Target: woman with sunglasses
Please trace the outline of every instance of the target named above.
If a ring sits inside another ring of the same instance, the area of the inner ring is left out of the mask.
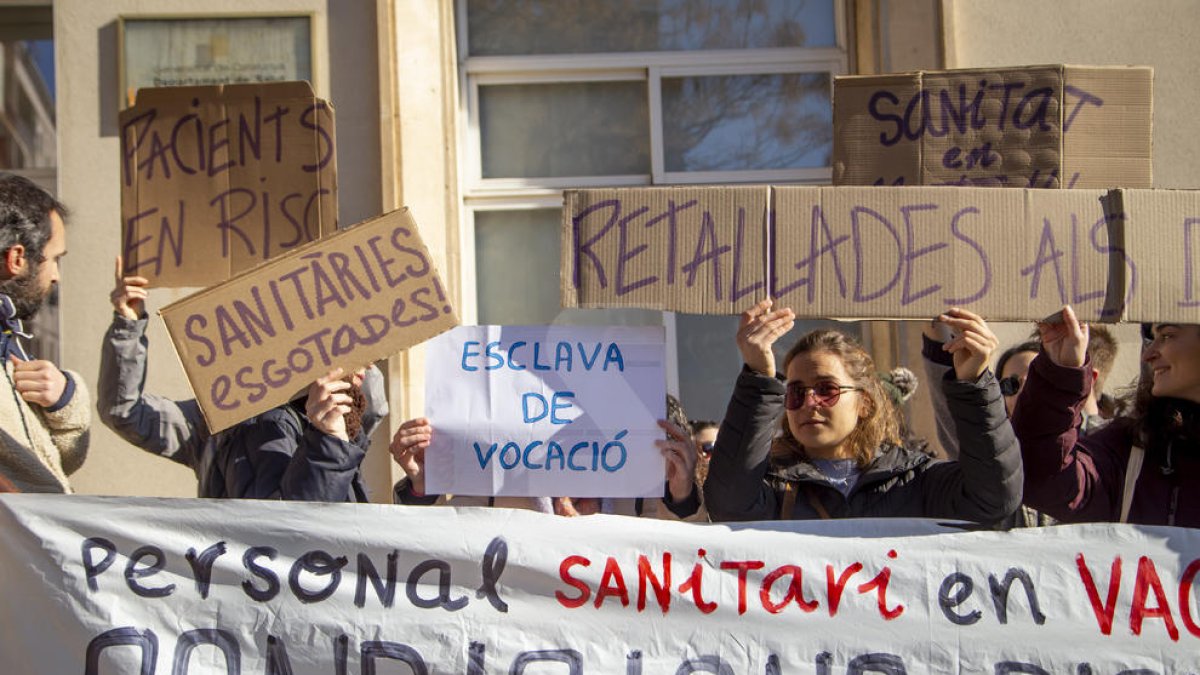
[[[1078,430],[1083,404],[1093,384],[1094,371],[1087,355],[1089,327],[1079,322],[1070,307],[1063,308],[1060,321],[1038,325],[1043,351],[1032,363],[1013,415],[1013,426],[1021,442],[1026,476],[1025,503],[1063,522],[1115,522],[1200,527],[1200,433],[1200,325],[1168,323],[1143,324],[1143,370],[1134,395],[1133,412],[1083,436]]]
[[[820,330],[803,335],[784,358],[784,380],[777,379],[772,345],[795,324],[791,309],[774,309],[768,299],[742,314],[736,341],[745,362],[718,435],[705,487],[706,502],[713,521],[871,517],[934,517],[997,523],[1020,505],[1022,476],[1020,456],[995,379],[986,366],[998,342],[984,321],[972,312],[955,309],[940,317],[959,335],[946,344],[954,359],[954,371],[943,383],[961,448],[959,462],[936,460],[917,449],[903,446],[898,437],[898,418],[879,381],[872,359],[858,344],[838,331]]]

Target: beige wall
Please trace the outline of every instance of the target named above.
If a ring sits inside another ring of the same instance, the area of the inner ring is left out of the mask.
[[[1159,0],[1136,2],[1128,0],[1003,0],[945,0],[944,7],[948,35],[946,52],[949,67],[985,67],[1005,65],[1056,63],[1096,65],[1148,65],[1154,67],[1154,94],[1153,171],[1155,188],[1200,188],[1195,158],[1200,155],[1200,120],[1194,112],[1200,108],[1200,87],[1196,87],[1196,73],[1200,71],[1200,51],[1195,47],[1194,30],[1200,23],[1200,4],[1192,0]],[[1118,327],[1122,356],[1107,388],[1109,392],[1136,377],[1140,343],[1135,326]],[[1007,328],[1002,338],[1014,340],[1029,326]]]
[[[119,143],[117,133],[117,19],[120,14],[192,14],[232,15],[259,12],[314,13],[315,49],[313,64],[318,93],[334,102],[337,116],[340,222],[349,224],[381,212],[378,77],[374,3],[361,0],[209,0],[204,3],[188,0],[57,0],[53,3],[57,74],[57,115],[59,138],[59,197],[73,210],[61,287],[64,366],[80,372],[89,388],[95,391],[102,335],[112,316],[107,296],[113,285],[113,258],[119,250],[120,208],[118,175]],[[90,455],[82,470],[71,479],[80,492],[125,495],[195,496],[195,482],[190,471],[131,447],[94,420]],[[146,390],[177,398],[191,397],[182,369],[154,312],[184,292],[159,289],[150,295],[152,357]],[[376,498],[388,499],[389,463],[385,452],[373,452],[369,460]]]

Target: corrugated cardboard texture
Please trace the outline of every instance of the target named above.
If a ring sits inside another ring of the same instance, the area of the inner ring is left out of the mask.
[[[636,307],[703,314],[728,314],[741,312],[766,297],[766,224],[768,188],[764,186],[734,187],[600,189],[569,191],[564,196],[562,239],[561,296],[563,307]]]
[[[120,113],[121,139],[122,249],[127,273],[147,276],[154,287],[208,286],[337,230],[336,172],[333,107],[315,96],[306,81],[266,84],[140,89],[135,106]]]
[[[1129,301],[1129,319],[1200,322],[1200,192],[1139,190],[1129,191],[956,188],[948,187],[808,187],[789,186],[582,190],[568,193],[564,208],[562,285],[564,307],[638,307],[710,314],[736,314],[766,295],[753,284],[763,276],[751,264],[771,251],[771,296],[803,317],[927,319],[955,306],[971,309],[992,320],[1037,320],[1070,303],[1084,320],[1112,322],[1124,319]],[[734,213],[757,211],[768,204],[775,215],[766,237],[746,219],[740,246],[724,248],[737,237],[721,226]],[[731,275],[734,248],[742,262],[736,284]],[[721,260],[720,283],[715,284],[717,259]],[[730,288],[745,291],[732,302]],[[673,204],[676,224],[669,224]]]
[[[292,251],[222,283],[163,308],[160,312],[212,432],[216,432],[285,402],[333,368],[341,367],[349,371],[396,353],[451,328],[460,323],[407,208],[372,219]]]
[[[803,317],[867,318],[931,318],[952,307],[968,308],[992,320],[1017,320],[1043,318],[1071,301],[1084,319],[1112,321],[1119,317],[1107,311],[1108,253],[1096,250],[1088,239],[1094,224],[1099,221],[1098,241],[1105,242],[1102,191],[995,190],[937,187],[881,188],[833,188],[775,187],[776,229],[773,297]]]
[[[983,187],[1078,188],[1151,187],[1152,69],[1141,67],[1089,67],[1056,65],[1009,68],[919,72],[880,76],[847,76],[835,78],[833,183],[837,185],[953,185]]]
[[[1125,248],[1129,261],[1124,264],[1129,276],[1130,296],[1127,319],[1133,321],[1158,322],[1200,323],[1200,191],[1164,190],[1115,190],[1111,196],[1111,212],[1123,215],[1122,224],[1127,235]]]

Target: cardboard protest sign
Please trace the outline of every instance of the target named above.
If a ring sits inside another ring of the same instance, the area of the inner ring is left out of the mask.
[[[1125,278],[1130,291],[1130,301],[1126,317],[1129,321],[1200,323],[1200,191],[1170,190],[1114,190],[1110,195],[1110,211],[1118,216],[1117,221],[1126,234],[1124,253],[1126,257]]]
[[[1050,315],[1070,302],[1080,317],[1093,321],[1117,321],[1122,317],[1124,286],[1110,285],[1111,251],[1121,245],[1111,240],[1101,200],[1105,192],[1092,190],[1058,191],[946,188],[773,187],[776,218],[772,297],[801,316],[848,318],[931,318],[955,306],[973,310],[992,320],[1036,319]]]
[[[665,436],[656,421],[665,417],[665,333],[662,327],[547,326],[462,326],[431,340],[426,353],[426,414],[436,431],[426,452],[427,492],[473,495],[603,497],[662,497],[665,477],[665,461],[653,441]]]
[[[561,296],[563,307],[634,307],[698,313],[725,314],[741,312],[766,297],[766,265],[765,230],[768,194],[766,186],[750,187],[597,189],[566,191],[563,215]]]
[[[307,81],[258,84],[140,89],[136,105],[120,114],[121,150],[122,245],[126,273],[147,276],[154,287],[208,286],[337,230],[336,160],[333,107],[315,96]]]
[[[240,275],[163,308],[161,314],[212,433],[285,402],[334,367],[352,370],[393,354],[457,325],[458,319],[407,208],[369,220],[274,259]]]
[[[959,305],[995,320],[1041,319],[1070,302],[1084,319],[1096,321],[1121,321],[1130,290],[1125,286],[1125,231],[1106,220],[1102,191],[917,187],[786,187],[756,188],[658,188],[576,191],[569,194],[564,210],[564,243],[576,247],[564,251],[564,303],[589,307],[641,307],[714,314],[738,313],[768,294],[804,316],[847,318],[927,318]],[[592,244],[606,237],[621,239],[617,234],[598,232],[607,225],[621,224],[620,208],[641,215],[626,221],[632,230],[642,229],[638,221],[670,212],[629,206],[643,204],[684,204],[697,213],[714,213],[750,191],[765,190],[772,220],[755,233],[746,224],[736,246],[707,258],[708,245],[683,242],[682,227],[669,239],[678,251],[699,250],[700,265],[694,265],[683,252],[670,257],[669,248],[633,247],[628,238],[609,248]],[[673,286],[667,270],[706,267],[726,273],[736,260],[756,260],[770,251],[770,283],[764,293],[741,272],[721,278],[740,280],[737,286],[686,285],[686,276],[677,274]],[[651,282],[629,291],[613,281],[621,272]],[[631,260],[644,255],[660,264],[630,274]],[[612,205],[601,222],[591,222],[596,203]],[[746,291],[729,303],[731,289]]]
[[[833,179],[835,185],[951,185],[985,187],[1072,188],[1151,188],[1152,69],[1145,67],[1097,67],[1050,65],[903,73],[874,76],[835,77]]]
[[[605,516],[566,518],[509,509],[407,507],[244,500],[199,500],[0,494],[0,575],[6,582],[6,602],[0,604],[0,648],[7,673],[535,673],[746,673],[1184,674],[1200,671],[1200,533],[1195,529],[1104,524],[971,532],[907,519],[845,520],[702,526],[654,519]]]

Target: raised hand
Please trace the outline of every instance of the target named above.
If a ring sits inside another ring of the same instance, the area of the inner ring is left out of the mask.
[[[674,423],[660,419],[657,424],[666,431],[668,439],[656,439],[655,444],[661,451],[666,461],[666,478],[670,494],[673,502],[680,502],[688,498],[693,488],[695,469],[698,459],[698,451],[691,435]]]
[[[433,430],[427,418],[420,417],[406,421],[399,427],[390,444],[389,450],[394,460],[405,472],[409,479],[412,491],[417,495],[423,495],[425,491],[425,452],[431,441]]]
[[[1081,367],[1085,361],[1089,337],[1089,327],[1079,322],[1071,307],[1068,305],[1063,307],[1059,316],[1062,320],[1038,322],[1038,330],[1044,353],[1057,365],[1069,367]]]
[[[353,400],[347,391],[352,385],[342,379],[344,372],[342,368],[335,368],[322,377],[317,379],[309,388],[306,404],[306,414],[314,426],[322,432],[345,441],[349,440],[345,423],[345,415],[350,412]]]
[[[977,314],[964,309],[954,308],[939,316],[937,320],[951,329],[955,335],[942,347],[952,354],[956,378],[962,381],[975,381],[985,372],[993,354],[998,347],[999,342],[985,320]]]
[[[772,310],[773,301],[767,298],[741,314],[736,339],[737,345],[747,366],[756,372],[771,377],[775,375],[775,358],[771,347],[778,338],[792,329],[795,319],[795,312],[789,308]]]
[[[117,255],[116,260],[115,278],[116,282],[114,289],[110,295],[110,300],[116,313],[126,319],[137,320],[144,312],[145,301],[148,295],[148,279],[140,276],[123,276],[123,256]]]

